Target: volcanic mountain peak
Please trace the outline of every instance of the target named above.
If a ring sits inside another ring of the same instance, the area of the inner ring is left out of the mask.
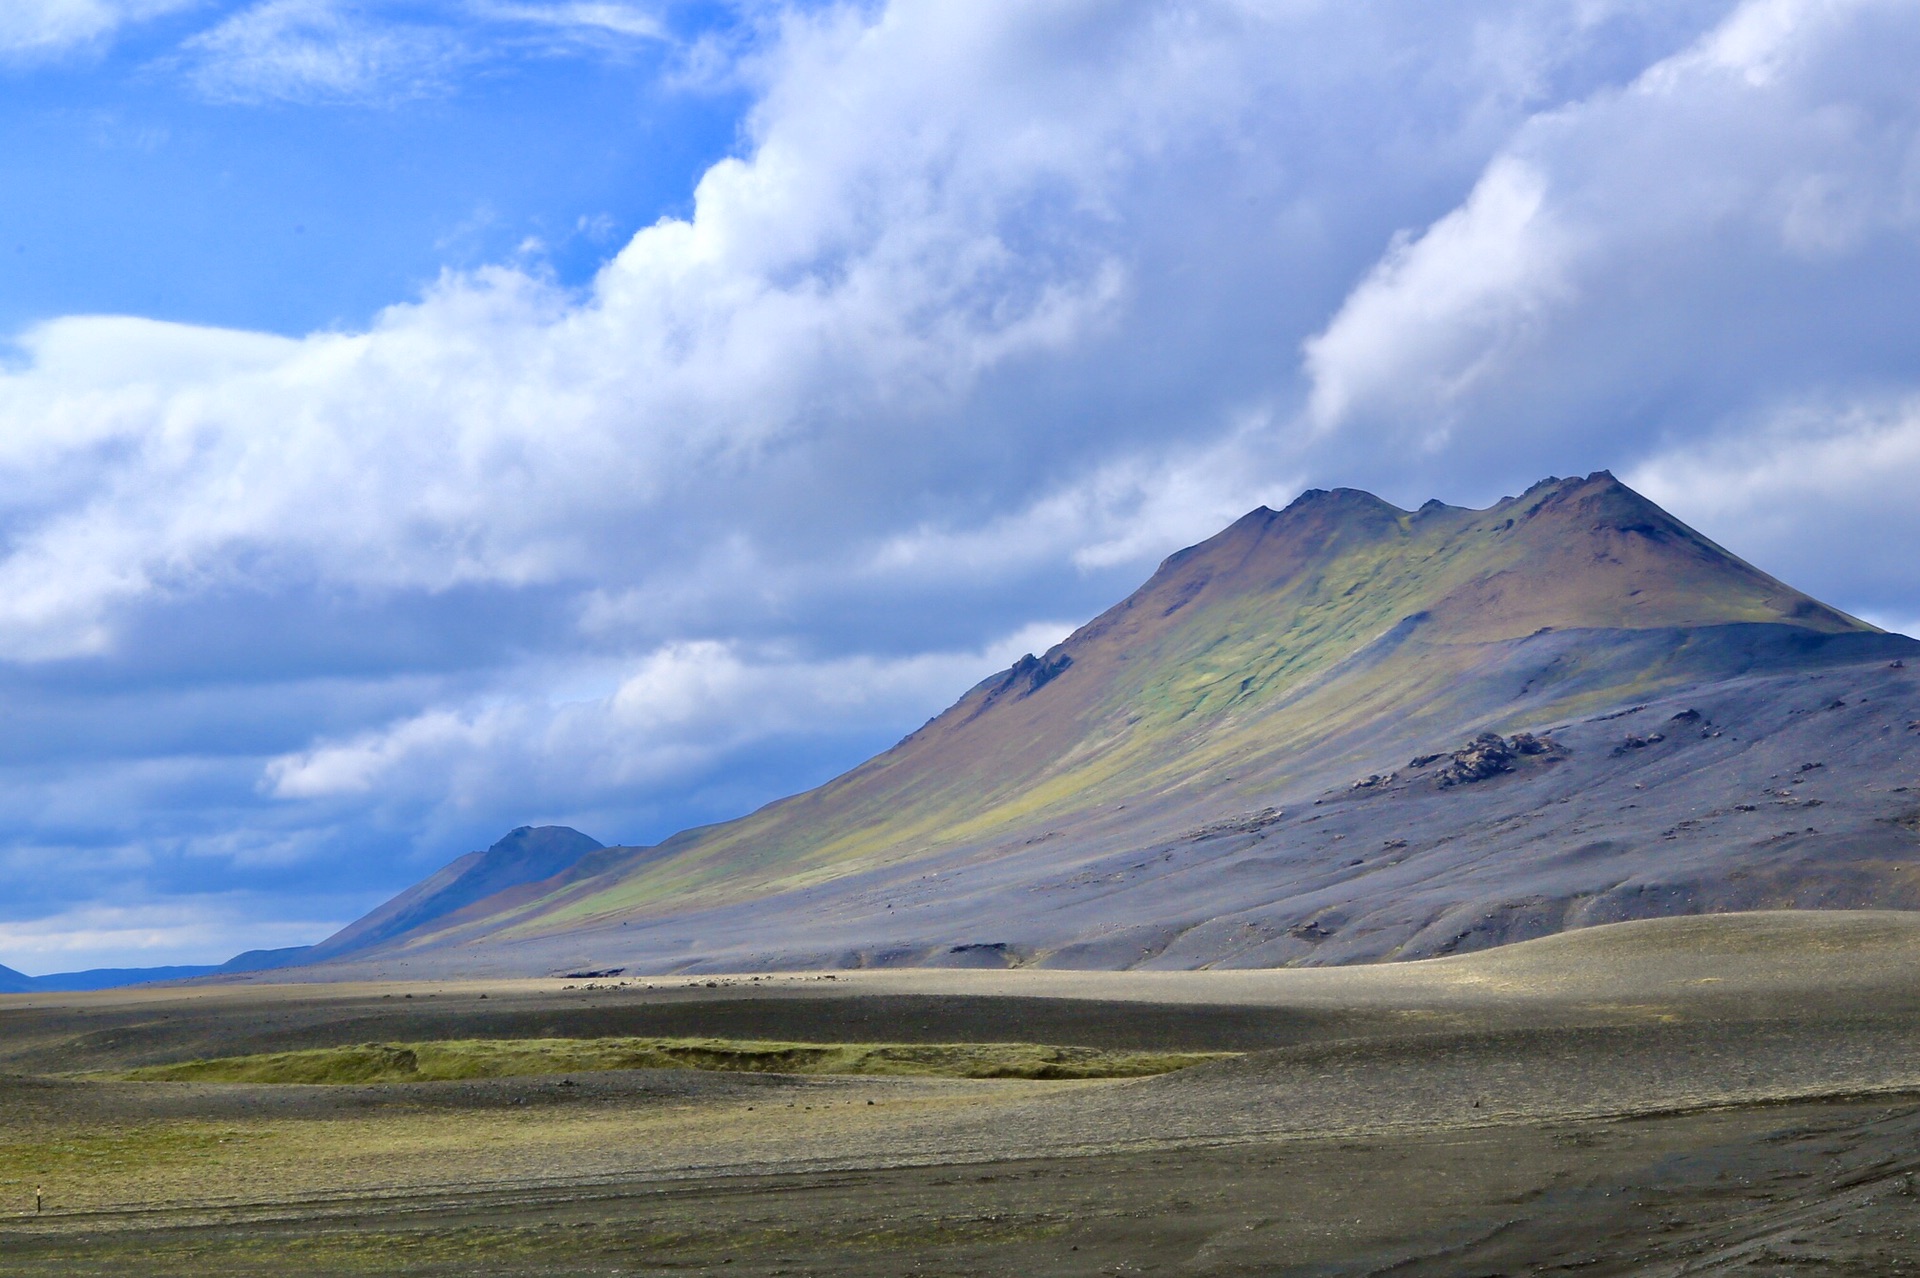
[[[1229,712],[1240,715],[1299,692],[1306,683],[1382,644],[1397,645],[1417,633],[1422,644],[1486,644],[1568,629],[1639,630],[1775,622],[1833,634],[1871,630],[1735,558],[1602,471],[1582,479],[1549,479],[1484,511],[1429,503],[1412,513],[1355,489],[1309,490],[1278,513],[1262,506],[1206,541],[1170,556],[1140,590],[1045,654],[982,682],[908,743],[973,725],[989,712],[1017,721],[1012,732],[1054,758],[1066,753],[1065,735],[1083,736],[1097,724],[1116,732],[1178,724],[1186,732]]]
[[[1135,596],[1067,641],[1101,634],[1121,610],[1157,611],[1165,618],[1195,602],[1216,603],[1235,595],[1261,594],[1270,609],[1268,631],[1281,639],[1289,625],[1302,627],[1302,638],[1347,640],[1346,627],[1325,628],[1335,618],[1381,622],[1376,634],[1417,613],[1427,613],[1428,635],[1473,642],[1522,637],[1545,627],[1650,627],[1780,621],[1832,632],[1867,628],[1749,566],[1689,528],[1603,471],[1583,478],[1546,480],[1483,511],[1431,502],[1409,513],[1365,492],[1309,490],[1280,512],[1259,508],[1214,537],[1169,558]]]

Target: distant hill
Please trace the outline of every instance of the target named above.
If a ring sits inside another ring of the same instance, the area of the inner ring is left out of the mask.
[[[487,849],[460,858],[331,937],[325,939],[301,957],[303,961],[317,961],[368,948],[457,915],[464,907],[519,885],[546,879],[573,866],[583,856],[604,846],[591,838],[567,827],[518,827]]]
[[[30,979],[30,990],[38,992],[72,992],[101,990],[154,982],[186,980],[222,971],[221,965],[175,965],[141,968],[107,968],[50,974]]]
[[[81,971],[56,973],[34,977],[0,966],[0,993],[63,992],[98,990],[151,982],[188,979],[220,971],[218,966],[198,965],[116,969],[92,969]]]
[[[565,826],[518,827],[486,850],[467,854],[318,945],[248,951],[218,965],[86,970],[31,977],[0,966],[0,993],[102,990],[137,984],[259,972],[338,959],[449,918],[475,902],[500,895],[522,885],[547,879],[576,865],[582,857],[603,847],[598,841]]]
[[[1258,508],[1210,540],[1171,556],[1142,588],[1055,647],[984,681],[898,746],[817,789],[650,848],[604,848],[501,892],[457,863],[315,951],[361,970],[528,972],[620,966],[641,970],[919,963],[1208,966],[1362,961],[1450,952],[1612,919],[1764,906],[1920,906],[1920,802],[1914,797],[1920,643],[1881,632],[1768,577],[1605,474],[1548,481],[1483,511],[1431,503],[1409,512],[1356,490],[1309,491],[1282,512]]]

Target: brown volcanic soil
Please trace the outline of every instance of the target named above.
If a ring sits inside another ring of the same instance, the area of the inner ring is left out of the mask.
[[[1920,1262],[1912,1173],[1920,1170],[1920,917],[1885,913],[1728,916],[1618,925],[1453,959],[1362,968],[1222,973],[902,972],[564,988],[556,984],[168,989],[0,999],[0,1142],[0,1196],[17,1212],[45,1184],[49,1213],[0,1217],[0,1270],[9,1273],[1031,1273],[1696,1273],[1761,1265],[1769,1272],[1897,1273]],[[759,1076],[655,1071],[382,1086],[282,1087],[84,1081],[70,1071],[327,1042],[560,1034],[689,1032],[808,1039],[1002,1039],[1251,1050],[1245,1057],[1150,1080],[1083,1083]]]

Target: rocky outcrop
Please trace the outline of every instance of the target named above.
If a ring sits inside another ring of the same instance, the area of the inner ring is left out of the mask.
[[[1442,789],[1479,782],[1513,771],[1519,760],[1530,757],[1564,755],[1565,750],[1549,740],[1524,732],[1505,738],[1496,733],[1482,734],[1464,747],[1451,753],[1446,764],[1435,774],[1434,785]]]

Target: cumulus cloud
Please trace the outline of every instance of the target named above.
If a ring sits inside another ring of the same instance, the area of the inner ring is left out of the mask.
[[[1503,156],[1489,168],[1466,203],[1429,228],[1416,243],[1397,236],[1384,258],[1346,301],[1330,327],[1304,344],[1305,364],[1313,383],[1308,418],[1320,434],[1361,413],[1422,421],[1426,425],[1425,448],[1435,453],[1445,446],[1454,408],[1525,350],[1546,309],[1569,294],[1564,267],[1574,251],[1569,235],[1544,208],[1547,187],[1542,174],[1514,156]]]
[[[464,583],[715,581],[724,559],[777,595],[831,559],[861,563],[907,528],[969,536],[1009,511],[1074,505],[1074,493],[1198,443],[1200,452],[1288,389],[1269,352],[1273,327],[1320,313],[1338,286],[1319,275],[1329,257],[1366,260],[1366,231],[1336,238],[1339,223],[1366,210],[1378,223],[1463,164],[1464,154],[1407,169],[1407,191],[1339,188],[1355,153],[1404,147],[1407,109],[1326,120],[1318,96],[1375,100],[1379,46],[1416,34],[1439,37],[1432,66],[1471,64],[1491,19],[1463,32],[1406,5],[1394,20],[1213,5],[1113,17],[1102,6],[1060,1],[1044,5],[902,5],[791,18],[761,64],[748,154],[716,165],[698,184],[694,216],[644,229],[578,298],[510,268],[446,278],[419,302],[393,307],[367,333],[321,334],[297,343],[118,320],[69,319],[25,335],[26,368],[0,380],[0,416],[25,428],[9,465],[29,503],[46,499],[28,470],[87,470],[87,481],[22,514],[0,568],[1,650],[26,658],[102,650],[116,608],[234,582],[272,588],[281,574],[311,573],[363,589],[440,591]],[[384,43],[359,52],[357,18],[328,0],[268,0],[201,37],[233,84],[348,93],[380,82]],[[1478,80],[1406,86],[1435,110],[1420,126],[1467,155],[1489,112],[1519,114],[1540,67],[1503,49]],[[1181,315],[1196,269],[1207,292],[1256,267],[1261,300]],[[1535,21],[1521,6],[1490,11],[1515,27]]]
[[[572,699],[550,688],[544,698],[523,678],[516,696],[485,695],[464,706],[438,707],[343,741],[323,743],[270,760],[262,777],[265,789],[282,799],[321,799],[401,792],[428,793],[452,811],[497,805],[501,792],[541,795],[547,804],[590,805],[610,790],[682,784],[720,760],[775,737],[865,729],[887,730],[1029,652],[1044,651],[1072,630],[1067,623],[1038,623],[975,653],[923,653],[889,660],[868,655],[812,660],[746,652],[739,645],[709,640],[668,644],[615,673],[619,683],[604,695]],[[583,672],[575,669],[566,677],[577,684]]]
[[[1498,473],[1608,464],[1677,477],[1709,436],[1756,475],[1782,464],[1791,421],[1819,421],[1819,435],[1859,428],[1862,452],[1877,448],[1884,414],[1851,406],[1913,383],[1917,370],[1896,335],[1912,323],[1920,259],[1920,99],[1908,70],[1920,47],[1914,10],[1898,3],[1754,0],[1686,49],[1656,63],[1627,86],[1531,119],[1488,165],[1469,198],[1418,234],[1397,242],[1304,350],[1314,422],[1323,432],[1408,445],[1415,464]],[[1726,508],[1715,488],[1667,482],[1662,491],[1683,514]],[[1781,512],[1805,525],[1819,516],[1804,502]],[[1901,571],[1880,588],[1913,590],[1920,582]],[[1809,585],[1861,582],[1817,572]],[[1843,543],[1822,539],[1830,557]]]

